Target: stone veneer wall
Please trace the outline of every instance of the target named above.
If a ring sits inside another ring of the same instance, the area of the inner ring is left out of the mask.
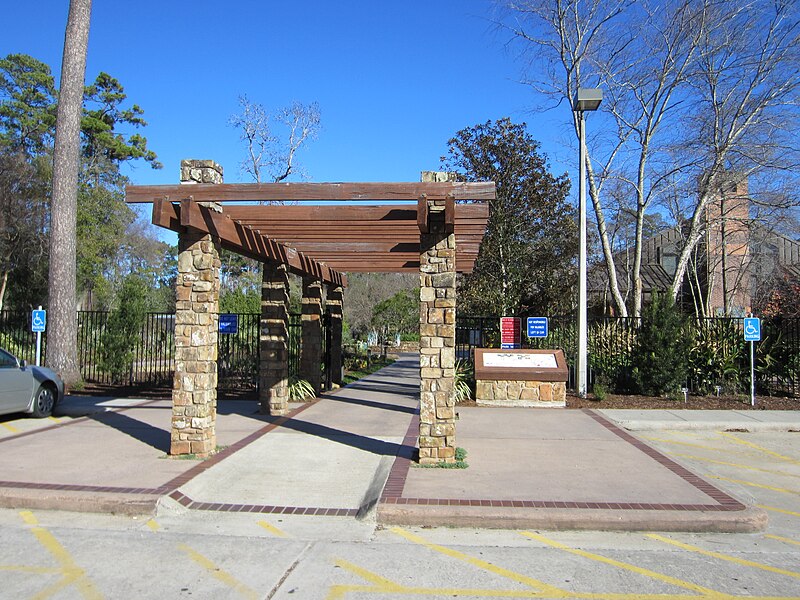
[[[420,243],[420,409],[419,456],[420,463],[451,462],[455,461],[455,401],[454,397],[456,289],[455,284],[455,235],[451,228],[446,228],[444,221],[445,200],[427,200],[430,219],[429,233],[422,233]]]
[[[310,277],[303,277],[302,290],[301,323],[301,333],[302,337],[300,363],[300,378],[309,382],[314,389],[316,394],[320,394],[322,387],[321,369],[322,355],[322,282]]]
[[[272,262],[263,263],[261,302],[260,343],[259,395],[261,412],[273,415],[285,415],[288,411],[288,338],[289,316],[289,273],[286,266]]]
[[[184,230],[179,236],[178,274],[176,286],[175,364],[170,454],[175,455],[193,453],[203,457],[213,453],[216,447],[215,421],[216,417],[217,357],[220,251],[219,240],[208,234]],[[212,161],[183,160],[181,164],[181,182],[189,184],[198,182],[221,183],[223,175],[221,167]]]
[[[516,381],[496,380],[477,380],[476,385],[476,402],[480,405],[533,407],[540,406],[556,407],[566,405],[566,384],[561,382]]]

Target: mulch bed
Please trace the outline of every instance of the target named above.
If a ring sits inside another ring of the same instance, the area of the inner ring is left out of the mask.
[[[695,396],[689,395],[687,401],[664,398],[633,395],[621,395],[609,394],[602,400],[598,400],[590,396],[586,398],[571,395],[567,395],[567,408],[615,409],[659,409],[676,410],[680,409],[699,410],[800,410],[800,398],[756,396],[756,407],[751,406],[749,396]]]

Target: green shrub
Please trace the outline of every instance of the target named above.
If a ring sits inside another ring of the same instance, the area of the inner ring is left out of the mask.
[[[313,386],[308,381],[295,376],[290,376],[288,383],[288,397],[290,402],[303,402],[310,398],[316,397],[315,391]]]
[[[640,328],[633,358],[634,368],[634,376],[641,392],[648,395],[666,395],[680,389],[686,380],[688,365],[687,359],[688,349],[686,325],[683,317],[675,306],[670,294],[654,294],[650,303],[646,305],[642,313]]]
[[[718,385],[728,393],[740,392],[742,377],[741,369],[745,353],[743,337],[735,321],[731,319],[716,319],[714,320],[701,320],[693,329],[688,357],[689,375],[692,381],[694,392],[701,394],[711,394]]]
[[[454,387],[454,396],[456,403],[459,403],[471,400],[473,396],[472,387],[474,383],[474,373],[472,363],[468,361],[459,359],[455,364]]]
[[[133,363],[136,347],[140,342],[142,329],[147,317],[147,288],[143,279],[134,275],[129,275],[123,282],[122,287],[118,295],[118,308],[111,313],[102,336],[101,366],[110,376],[113,383],[124,383],[126,375],[130,374]]]

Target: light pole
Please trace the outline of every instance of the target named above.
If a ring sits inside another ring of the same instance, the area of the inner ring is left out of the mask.
[[[573,109],[577,114],[580,141],[579,160],[579,288],[578,311],[578,352],[576,370],[576,387],[580,397],[585,397],[587,393],[587,236],[586,181],[586,157],[584,112],[597,110],[602,100],[602,90],[597,88],[579,88],[574,100]]]

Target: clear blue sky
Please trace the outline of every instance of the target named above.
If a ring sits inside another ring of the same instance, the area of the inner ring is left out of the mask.
[[[537,98],[520,82],[520,64],[504,47],[509,38],[492,24],[494,5],[491,0],[443,0],[390,2],[371,0],[278,2],[274,1],[178,2],[173,0],[125,2],[94,0],[88,56],[87,83],[103,70],[120,79],[130,99],[143,107],[149,126],[142,131],[165,168],[155,172],[143,163],[128,172],[134,184],[177,183],[180,158],[211,158],[225,166],[227,182],[248,181],[238,170],[245,148],[226,121],[237,109],[237,98],[241,93],[271,109],[296,101],[320,103],[323,131],[297,158],[312,181],[418,181],[420,170],[437,169],[448,139],[459,129],[502,116],[528,122],[531,133],[540,140],[556,174],[572,168],[573,153],[563,145],[570,117],[566,105],[545,114],[532,114]],[[6,23],[0,42],[0,54],[25,53],[48,63],[58,78],[69,0],[15,2],[3,9]]]

